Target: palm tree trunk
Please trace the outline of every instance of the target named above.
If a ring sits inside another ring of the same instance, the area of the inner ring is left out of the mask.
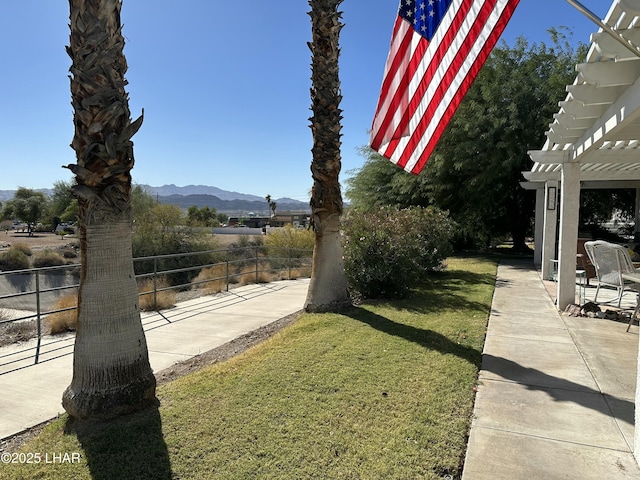
[[[310,120],[313,139],[311,172],[314,181],[311,200],[311,225],[315,233],[315,244],[313,258],[311,280],[305,305],[306,311],[325,311],[338,310],[350,304],[343,264],[340,230],[340,218],[343,208],[339,179],[341,167],[341,126],[342,112],[339,106],[341,101],[339,73],[339,35],[342,27],[341,16],[338,7],[342,0],[310,0],[312,31],[312,42],[310,46],[312,53],[312,108],[314,115]]]
[[[80,418],[95,416],[115,416],[128,413],[149,404],[155,399],[155,380],[149,364],[146,341],[140,320],[137,289],[131,257],[131,224],[127,220],[81,226],[82,254],[82,268],[79,295],[78,315],[72,383],[63,394],[63,406],[70,415]]]
[[[71,86],[75,131],[72,146],[76,152],[77,163],[66,167],[75,172],[77,184],[73,190],[78,199],[82,267],[80,279],[78,315],[72,382],[63,395],[63,405],[69,414],[78,418],[115,416],[142,408],[155,400],[155,380],[149,362],[146,341],[142,328],[133,266],[131,238],[131,171],[134,162],[132,137],[141,125],[142,117],[131,123],[124,77],[127,67],[123,52],[124,40],[121,32],[120,15],[122,0],[70,0],[70,45],[67,51],[73,60]]]

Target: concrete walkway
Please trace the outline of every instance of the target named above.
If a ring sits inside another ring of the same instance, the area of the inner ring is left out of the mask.
[[[265,284],[243,286],[221,295],[203,297],[180,303],[175,308],[157,313],[142,313],[142,321],[147,340],[151,366],[155,372],[224,344],[244,334],[294,313],[302,309],[306,298],[309,279],[282,281]],[[44,337],[38,365],[34,365],[34,350],[23,352],[25,348],[35,348],[35,341],[15,347],[0,348],[0,375],[0,440],[9,437],[64,413],[61,403],[62,392],[70,384],[72,373],[74,334],[61,337]]]
[[[640,479],[640,469],[633,456],[634,407],[638,344],[638,326],[625,333],[627,324],[611,320],[561,316],[555,308],[538,274],[531,263],[508,262],[499,265],[497,283],[493,300],[463,476],[463,480],[562,479]]]

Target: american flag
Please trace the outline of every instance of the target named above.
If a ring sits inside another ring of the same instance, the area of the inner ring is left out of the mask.
[[[372,148],[405,170],[417,174],[422,170],[444,130],[501,34],[520,0],[401,0],[394,27],[379,100],[373,123],[370,141]]]

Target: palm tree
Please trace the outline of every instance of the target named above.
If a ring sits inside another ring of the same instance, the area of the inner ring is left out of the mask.
[[[78,163],[66,166],[75,173],[77,184],[72,190],[78,199],[80,229],[81,263],[78,315],[72,382],[63,395],[63,406],[70,415],[80,418],[117,416],[141,408],[155,401],[155,380],[149,362],[146,341],[141,323],[132,258],[131,225],[131,172],[134,162],[132,137],[142,124],[142,116],[131,123],[124,75],[127,69],[120,18],[122,0],[70,0],[70,45],[67,50],[72,60],[71,73],[71,89],[75,131],[72,144]]]
[[[276,213],[277,204],[274,200],[273,202],[270,194],[269,194],[265,196],[266,203],[267,202],[268,203],[268,207],[271,212],[270,217],[270,218],[275,219]]]
[[[342,0],[309,0],[312,29],[312,41],[309,45],[312,52],[312,85],[311,94],[313,115],[310,119],[313,139],[311,172],[314,182],[311,194],[311,226],[315,233],[315,241],[311,280],[305,305],[306,311],[322,311],[337,310],[349,304],[349,299],[344,271],[340,233],[340,219],[343,209],[343,204],[339,181],[339,175],[341,168],[341,127],[342,111],[339,107],[341,99],[339,73],[339,35],[343,25],[338,7]]]

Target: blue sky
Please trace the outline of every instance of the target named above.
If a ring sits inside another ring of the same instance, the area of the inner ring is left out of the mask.
[[[145,110],[145,119],[141,130],[133,137],[136,162],[133,172],[134,182],[158,186],[172,183],[177,185],[206,184],[232,191],[276,198],[289,197],[306,201],[312,184],[310,169],[312,139],[308,120],[310,113],[310,53],[306,43],[311,39],[307,0],[246,1],[192,0],[125,0],[122,15],[124,28],[132,120]],[[68,1],[22,0],[2,3],[3,27],[0,31],[0,56],[4,68],[0,79],[0,190],[51,187],[56,180],[71,180],[71,173],[60,166],[75,162],[74,151],[69,147],[73,134],[68,75],[70,60],[64,48],[68,43]],[[367,143],[397,7],[397,0],[345,0],[341,6],[345,26],[341,35],[341,69],[343,122],[342,179],[364,162],[356,150]],[[533,42],[548,41],[548,28],[566,26],[573,29],[575,41],[586,41],[597,27],[564,0],[522,0],[502,38],[511,46],[519,35]],[[603,19],[607,12],[609,1],[585,0],[581,2]]]

